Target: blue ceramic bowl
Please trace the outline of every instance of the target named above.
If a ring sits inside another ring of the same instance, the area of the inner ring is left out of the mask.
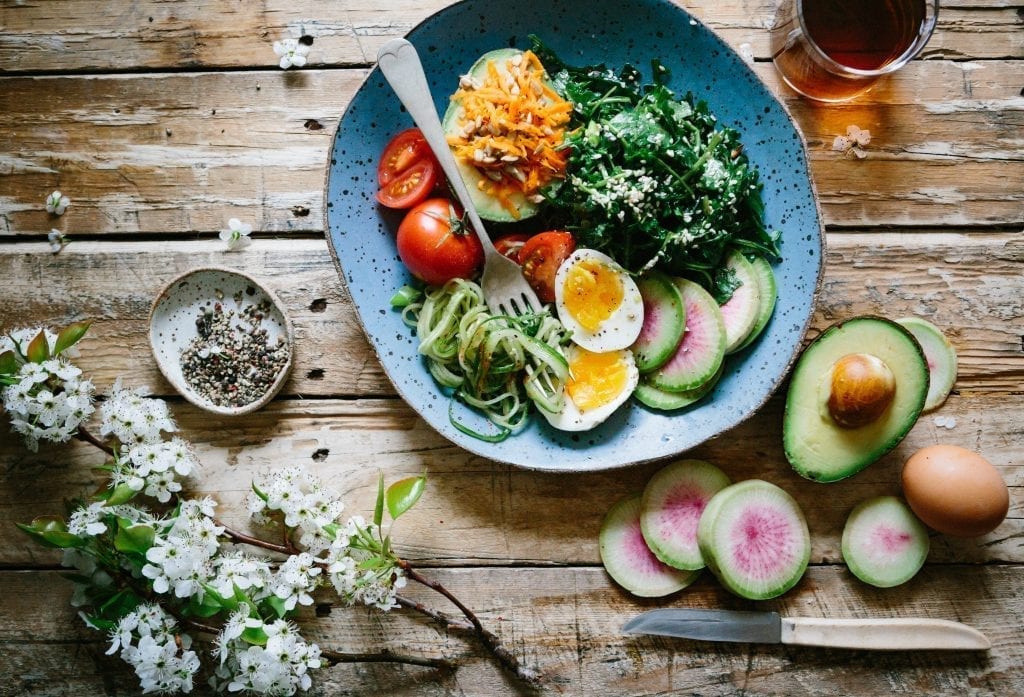
[[[450,422],[449,409],[459,420],[482,429],[487,426],[461,403],[453,404],[431,377],[416,350],[417,341],[388,301],[396,290],[412,280],[397,256],[394,237],[401,215],[375,204],[377,159],[388,139],[413,124],[378,70],[371,72],[342,117],[334,141],[328,173],[327,216],[331,249],[370,342],[398,393],[434,428],[460,447],[490,459],[537,470],[590,471],[624,466],[679,454],[736,426],[760,408],[781,383],[798,352],[813,310],[822,267],[823,232],[802,138],[785,110],[738,55],[685,11],[665,0],[528,0],[466,0],[434,14],[406,37],[418,48],[440,114],[462,75],[481,54],[502,46],[529,47],[529,34],[536,34],[569,64],[605,63],[616,68],[630,62],[649,75],[650,60],[658,58],[671,70],[671,88],[707,101],[721,122],[739,130],[746,153],[763,178],[766,226],[782,231],[783,260],[775,268],[780,293],[775,313],[763,335],[749,349],[728,358],[723,377],[711,395],[688,410],[658,413],[631,401],[595,430],[577,434],[555,431],[539,416],[522,432],[498,444],[483,442],[457,430]]]

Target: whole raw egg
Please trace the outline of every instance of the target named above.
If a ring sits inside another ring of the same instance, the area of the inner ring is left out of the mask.
[[[907,460],[902,471],[902,486],[905,497],[912,510],[925,524],[941,533],[957,537],[972,537],[986,534],[996,528],[1006,517],[1009,505],[1009,491],[998,470],[982,456],[970,450],[954,445],[934,445],[920,449]]]

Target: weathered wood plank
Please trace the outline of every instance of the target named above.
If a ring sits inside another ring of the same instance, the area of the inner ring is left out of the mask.
[[[365,70],[285,71],[0,79],[0,236],[48,232],[54,225],[68,233],[190,233],[223,229],[229,217],[245,218],[261,231],[322,230],[325,163],[335,123],[365,74]],[[917,61],[860,102],[837,107],[816,106],[785,91],[770,64],[756,64],[756,71],[786,100],[808,139],[812,173],[821,195],[826,223],[851,225],[968,225],[1015,224],[1024,221],[1024,192],[1006,182],[1024,181],[1019,135],[1024,124],[1024,99],[1020,95],[1020,64],[1012,61],[973,63]],[[873,131],[868,159],[854,162],[831,149],[832,139],[852,123]],[[46,214],[42,199],[57,187],[74,199],[70,212],[58,220]],[[38,106],[42,94],[48,95],[45,109]]]
[[[455,447],[431,429],[400,400],[282,401],[248,417],[216,418],[184,403],[173,406],[184,438],[195,443],[203,466],[190,486],[193,493],[208,493],[222,503],[220,515],[230,526],[246,527],[249,521],[244,502],[254,476],[278,467],[304,463],[340,493],[348,515],[369,515],[373,508],[378,472],[383,471],[389,482],[427,470],[428,490],[420,504],[402,519],[394,535],[399,550],[412,558],[443,564],[547,563],[598,564],[597,537],[602,517],[616,499],[641,489],[659,464],[588,474],[539,473],[495,464]],[[918,448],[939,442],[957,443],[982,453],[998,468],[1012,490],[1010,516],[995,532],[975,540],[933,536],[932,562],[1024,561],[1020,540],[1024,535],[1024,426],[1019,417],[1024,411],[1023,394],[988,393],[952,396],[937,414],[957,420],[953,430],[937,427],[931,415],[923,416],[899,448],[862,473],[833,486],[803,480],[787,465],[781,443],[782,398],[778,396],[748,422],[689,454],[717,464],[735,481],[761,477],[784,487],[803,507],[812,535],[812,559],[819,563],[840,561],[839,542],[846,516],[857,502],[876,495],[899,493],[899,472],[904,460]],[[0,447],[0,564],[53,564],[54,555],[37,547],[12,525],[40,515],[62,515],[62,500],[91,493],[103,480],[90,469],[104,460],[97,449],[81,443],[42,447],[37,455],[28,453],[13,437],[5,437]]]
[[[92,318],[97,322],[84,343],[80,365],[104,388],[120,374],[134,384],[149,384],[160,394],[172,393],[151,359],[147,335],[149,305],[162,287],[174,277],[200,265],[234,265],[265,281],[278,292],[297,329],[296,363],[284,394],[368,396],[394,393],[364,336],[323,241],[259,239],[245,252],[228,254],[219,240],[182,243],[74,241],[56,256],[42,243],[11,244],[0,249],[0,278],[5,279],[6,297],[0,315],[0,329],[39,324],[63,325],[80,318]],[[829,235],[826,273],[812,332],[818,331],[834,321],[865,312],[893,317],[920,315],[946,330],[960,356],[959,390],[1019,389],[1024,373],[1021,337],[1024,333],[1024,278],[1020,273],[1024,244],[1021,233],[980,234],[843,232]]]
[[[578,695],[611,694],[624,696],[681,693],[712,697],[732,695],[854,694],[870,697],[903,694],[1016,695],[1024,691],[1024,616],[1017,591],[1024,580],[1020,567],[927,567],[905,587],[882,590],[850,585],[846,571],[838,567],[813,567],[798,587],[778,600],[755,604],[738,602],[706,577],[673,598],[641,603],[614,589],[600,568],[427,570],[481,615],[482,622],[502,638],[520,658],[544,674],[543,694]],[[791,615],[841,617],[928,617],[964,620],[987,634],[994,644],[990,652],[877,652],[737,644],[712,644],[662,638],[623,636],[619,630],[623,622],[644,609],[668,605],[768,609]],[[4,615],[15,618],[0,625],[6,679],[4,695],[133,694],[139,685],[129,669],[116,658],[103,656],[105,638],[85,628],[68,604],[68,584],[53,572],[0,572]],[[490,663],[477,644],[456,632],[444,632],[402,610],[386,616],[365,610],[334,608],[327,617],[302,619],[305,636],[325,647],[346,651],[390,649],[395,652],[456,659],[461,665],[453,675],[436,675],[423,669],[388,665],[343,665],[313,673],[316,686],[310,694],[480,695],[499,696],[524,694]],[[436,596],[410,588],[409,595],[437,607]]]
[[[274,67],[278,63],[270,44],[279,38],[309,36],[314,39],[309,64],[316,67],[370,64],[383,42],[406,33],[424,19],[451,3],[446,0],[317,3],[276,0],[256,4],[219,0],[198,6],[192,3],[148,0],[127,5],[114,1],[71,0],[59,3],[5,4],[0,7],[0,72],[97,70],[108,71],[178,67],[211,68],[234,67]],[[924,55],[963,58],[1003,58],[1024,56],[1024,38],[1018,30],[1019,19],[1012,7],[992,1],[962,3],[960,7],[943,2],[939,25]],[[758,59],[770,59],[768,30],[775,16],[775,3],[769,0],[691,0],[677,3],[737,48],[745,44]]]

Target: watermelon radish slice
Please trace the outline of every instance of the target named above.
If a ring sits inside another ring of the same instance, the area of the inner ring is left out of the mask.
[[[619,501],[610,508],[603,521],[599,536],[599,550],[603,565],[613,580],[632,594],[643,597],[661,597],[678,591],[693,583],[700,571],[683,571],[670,567],[658,560],[645,543],[640,526],[640,495],[636,494]]]
[[[907,317],[895,320],[910,331],[923,349],[929,372],[929,386],[923,411],[932,411],[943,403],[952,389],[957,376],[958,359],[955,349],[940,329],[926,320],[915,317]]]
[[[697,542],[697,528],[701,515],[712,496],[731,483],[727,475],[712,464],[699,460],[683,460],[664,467],[649,480],[642,495],[640,507],[640,525],[644,540],[658,559],[675,568],[689,570],[698,570],[705,566]]]
[[[636,341],[631,348],[638,370],[642,373],[650,372],[664,365],[677,349],[685,331],[685,309],[681,294],[669,277],[659,272],[651,271],[636,281],[642,298],[644,315],[642,328]]]
[[[655,387],[642,377],[633,394],[641,403],[652,409],[667,411],[679,409],[695,404],[711,393],[723,373],[724,364],[712,378],[705,383],[691,390],[680,392],[668,392]]]
[[[810,555],[810,539],[806,521],[796,501],[779,487],[761,480],[748,480],[722,489],[709,502],[698,524],[698,546],[708,566],[728,590],[746,599],[767,599],[776,597],[795,586],[806,570]]]
[[[686,329],[678,348],[664,366],[649,374],[649,384],[659,389],[671,392],[681,392],[694,389],[707,382],[720,368],[725,355],[726,335],[722,314],[717,304],[708,292],[694,282],[675,277],[673,281],[683,297],[686,314]]]
[[[765,329],[774,311],[777,300],[777,283],[770,263],[764,257],[757,257],[750,262],[755,275],[760,293],[760,300],[757,319],[749,335],[735,351],[741,350],[749,346]]]
[[[929,552],[930,544],[927,529],[902,500],[894,496],[880,496],[862,502],[855,507],[848,518],[842,534],[842,555],[850,570],[857,578],[873,586],[885,588],[899,585],[909,580],[921,569]]]
[[[720,306],[726,333],[726,344],[725,351],[727,355],[735,352],[741,347],[751,333],[758,319],[761,301],[760,287],[752,265],[740,251],[732,250],[727,257],[725,267],[733,272],[741,285],[735,289],[730,299]]]

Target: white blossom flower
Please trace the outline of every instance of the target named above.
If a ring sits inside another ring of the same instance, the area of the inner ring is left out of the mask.
[[[232,597],[236,588],[249,593],[254,600],[260,600],[265,594],[251,592],[265,588],[271,582],[273,573],[267,560],[237,551],[220,554],[214,561],[216,573],[214,577],[210,579],[209,584],[221,597]]]
[[[314,601],[310,594],[317,586],[322,569],[318,566],[314,557],[308,553],[300,553],[289,557],[278,569],[272,581],[273,591],[278,598],[283,601],[284,607],[289,611],[295,608],[296,604],[311,605]]]
[[[45,208],[48,213],[56,215],[62,215],[71,204],[70,199],[62,194],[59,190],[55,190],[45,199]]]
[[[832,145],[832,150],[842,152],[849,157],[855,157],[859,159],[864,159],[867,155],[867,151],[863,149],[871,142],[871,134],[869,130],[861,129],[855,125],[848,125],[845,136],[836,136]]]
[[[203,584],[207,583],[215,576],[214,559],[219,550],[219,536],[224,532],[224,528],[216,524],[207,512],[212,512],[212,500],[188,501],[179,504],[178,514],[159,528],[153,544],[146,552],[147,564],[142,567],[142,574],[153,582],[153,591],[160,594],[173,591],[175,596],[181,598],[196,595],[201,599],[204,594]]]
[[[300,530],[299,544],[315,555],[329,547],[334,536],[326,532],[325,527],[336,523],[344,508],[343,503],[325,487],[319,479],[311,475],[303,467],[292,467],[279,470],[268,476],[256,481],[256,487],[265,494],[266,500],[254,493],[250,494],[248,504],[250,514],[260,522],[264,522],[270,513],[282,513],[286,527]]]
[[[273,42],[273,49],[276,55],[280,57],[279,66],[283,69],[287,69],[293,66],[302,67],[307,64],[307,58],[310,48],[308,45],[304,44],[293,38],[289,38]]]
[[[328,579],[341,599],[348,604],[366,604],[386,611],[398,607],[396,594],[398,590],[406,585],[407,580],[402,570],[393,564],[375,565],[371,568],[360,569],[360,563],[376,556],[378,552],[366,548],[358,542],[364,534],[373,537],[379,533],[376,525],[368,524],[359,516],[353,516],[327,552],[323,561],[327,569]]]
[[[173,638],[161,642],[150,636],[143,636],[136,645],[122,649],[121,657],[134,668],[144,694],[156,692],[160,693],[191,692],[193,685],[193,677],[200,667],[199,658],[193,650],[180,650]]]
[[[125,445],[157,443],[161,440],[161,432],[173,432],[177,430],[167,404],[164,400],[142,397],[149,391],[145,386],[132,389],[123,388],[120,379],[115,382],[110,398],[101,405],[101,425],[100,432],[102,436],[112,435]]]
[[[232,616],[216,643],[215,653],[222,660],[211,681],[218,689],[260,695],[292,695],[299,690],[306,690],[312,685],[308,670],[321,667],[320,648],[315,644],[306,642],[291,623],[281,620],[266,624],[259,620]],[[267,638],[266,646],[248,644],[239,638],[244,628],[262,629]],[[225,635],[229,633],[238,635],[231,638]]]
[[[128,520],[134,523],[143,523],[151,521],[151,517],[145,512],[133,506],[122,505],[108,506],[102,500],[77,508],[69,517],[67,523],[68,532],[80,536],[85,535],[94,536],[104,534],[107,530],[107,525],[103,519],[111,514]]]
[[[199,467],[199,462],[187,443],[178,437],[169,441],[137,444],[130,447],[126,455],[117,462],[112,477],[113,486],[124,483],[135,491],[140,491],[164,503],[170,500],[172,494],[181,491],[182,487],[176,476],[189,476],[193,470]]]
[[[51,229],[47,236],[51,251],[55,254],[59,253],[68,242],[67,237],[60,231],[56,229]]]
[[[243,223],[234,217],[228,220],[228,229],[220,231],[220,239],[226,242],[229,251],[234,251],[242,249],[251,244],[251,238],[249,237],[252,231],[252,226],[247,223]]]
[[[18,381],[6,386],[0,393],[0,400],[10,417],[12,430],[22,435],[27,447],[35,453],[38,449],[38,441],[67,442],[77,431],[79,426],[94,412],[93,399],[94,385],[88,380],[80,380],[81,370],[60,357],[39,363],[23,363],[13,378]]]

